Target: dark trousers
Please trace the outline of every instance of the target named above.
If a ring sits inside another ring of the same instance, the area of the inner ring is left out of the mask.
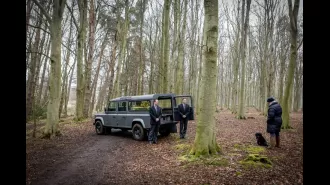
[[[184,138],[186,134],[187,128],[188,119],[186,118],[184,119],[183,117],[180,121],[180,138]]]
[[[148,141],[150,141],[157,142],[157,138],[159,126],[158,122],[157,124],[152,124],[150,130],[149,129]]]
[[[270,135],[273,136],[279,137],[279,132],[271,132]]]

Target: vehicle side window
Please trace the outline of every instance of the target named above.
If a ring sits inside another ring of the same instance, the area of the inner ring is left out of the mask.
[[[116,103],[114,102],[110,102],[108,107],[108,111],[116,111]]]
[[[150,107],[150,101],[131,101],[133,102],[128,102],[128,110],[131,111],[148,111]]]
[[[126,109],[127,105],[127,102],[118,102],[118,111],[127,111],[127,107]]]

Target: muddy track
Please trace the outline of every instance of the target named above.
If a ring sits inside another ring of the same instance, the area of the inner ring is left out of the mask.
[[[34,185],[57,184],[103,184],[102,180],[106,179],[111,181],[112,178],[118,177],[121,167],[125,165],[125,161],[123,161],[121,153],[130,148],[130,145],[137,141],[132,141],[131,137],[131,133],[116,130],[110,135],[98,135],[94,134],[90,136],[88,141],[84,143],[80,143],[78,147],[74,148],[71,152],[60,157],[60,160],[47,167],[40,172],[37,179],[30,183]],[[109,174],[108,169],[112,169]],[[125,156],[126,158],[130,156]]]

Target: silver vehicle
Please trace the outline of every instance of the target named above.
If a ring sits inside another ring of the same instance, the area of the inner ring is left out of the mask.
[[[180,95],[180,96],[170,93],[172,94],[153,94],[147,95],[133,96],[121,97],[110,100],[108,104],[105,108],[103,113],[99,113],[94,116],[94,120],[93,125],[95,125],[95,129],[97,134],[104,134],[107,132],[111,132],[112,128],[116,129],[120,129],[124,131],[132,130],[132,135],[135,140],[142,140],[146,138],[149,130],[151,128],[150,121],[149,109],[154,99],[158,99],[159,105],[162,109],[162,117],[159,129],[159,133],[164,136],[167,136],[171,133],[177,133],[176,125],[179,120],[179,114],[178,110],[177,105],[181,103],[180,99],[186,98],[191,107],[191,113],[188,120],[194,120],[194,113],[193,106],[192,97],[188,95]]]

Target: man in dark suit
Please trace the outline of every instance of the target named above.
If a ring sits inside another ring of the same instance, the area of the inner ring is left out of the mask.
[[[162,111],[161,107],[158,106],[158,100],[156,99],[155,98],[153,106],[150,107],[149,111],[150,117],[150,121],[151,127],[149,131],[148,140],[150,144],[155,143],[156,145],[157,141],[158,129],[159,129],[161,117],[162,115]]]
[[[181,103],[178,107],[178,110],[180,114],[180,139],[184,139],[186,134],[187,129],[188,117],[190,113],[190,106],[185,102],[187,101],[185,97],[182,101],[182,105]]]

